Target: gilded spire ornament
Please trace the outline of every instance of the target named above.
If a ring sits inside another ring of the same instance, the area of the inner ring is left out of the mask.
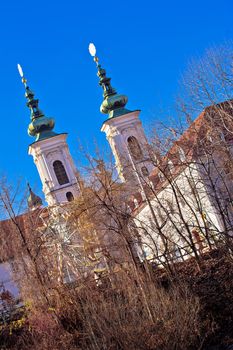
[[[102,88],[104,93],[103,94],[104,99],[100,107],[100,111],[104,114],[108,114],[110,119],[111,118],[116,117],[130,112],[129,110],[125,108],[126,104],[127,104],[128,100],[127,96],[125,95],[118,94],[116,90],[111,86],[111,78],[106,77],[106,73],[105,69],[103,69],[99,63],[99,59],[96,54],[96,49],[94,44],[90,42],[89,47],[89,52],[90,54],[93,58],[96,63],[97,67],[97,75],[99,78],[99,84]]]
[[[28,135],[36,137],[36,141],[38,141],[57,135],[56,133],[52,131],[54,127],[55,123],[54,119],[52,118],[46,117],[43,113],[38,107],[39,101],[38,99],[34,99],[34,94],[27,84],[27,80],[24,75],[22,68],[20,64],[18,64],[17,67],[23,83],[25,88],[25,96],[27,100],[27,105],[31,112],[30,119],[31,117],[32,122],[29,124],[28,129]]]

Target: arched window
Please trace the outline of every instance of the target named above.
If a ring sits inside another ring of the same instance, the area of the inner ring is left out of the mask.
[[[148,167],[143,166],[141,169],[142,175],[145,176],[149,176],[149,172],[147,168]]]
[[[158,176],[160,181],[163,181],[165,178],[163,172],[159,171],[158,172]]]
[[[133,199],[135,208],[137,208],[139,204],[137,199],[135,198]]]
[[[70,202],[74,200],[74,196],[73,196],[72,192],[68,192],[66,193],[66,197],[68,201],[69,202]]]
[[[139,160],[143,158],[143,156],[141,148],[137,140],[134,136],[130,136],[127,141],[128,143],[128,147],[131,154],[135,160]]]
[[[224,142],[226,141],[226,139],[225,135],[223,131],[220,131],[219,134],[220,140]]]
[[[167,163],[168,170],[171,171],[172,170],[174,166],[172,161],[169,159]]]
[[[61,161],[57,160],[53,163],[53,165],[54,171],[57,178],[59,184],[62,185],[70,182],[69,181],[67,174],[63,165]]]

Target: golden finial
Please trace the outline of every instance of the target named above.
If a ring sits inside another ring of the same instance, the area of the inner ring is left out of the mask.
[[[99,59],[96,55],[96,48],[94,44],[92,43],[90,43],[89,46],[89,52],[90,54],[93,58],[97,65],[98,65]]]
[[[22,82],[26,88],[27,85],[27,81],[25,77],[24,78],[24,74],[22,68],[20,64],[17,64],[18,71],[22,79]]]

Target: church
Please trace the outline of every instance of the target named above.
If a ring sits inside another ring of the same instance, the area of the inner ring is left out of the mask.
[[[214,247],[216,243],[232,235],[233,213],[233,174],[232,167],[233,145],[233,110],[232,101],[227,101],[206,108],[194,122],[190,123],[186,130],[165,152],[149,144],[139,117],[140,110],[127,110],[127,96],[119,93],[113,88],[104,68],[100,65],[94,45],[90,44],[89,50],[95,61],[100,85],[103,91],[103,100],[99,109],[106,117],[101,129],[105,134],[115,160],[115,166],[120,182],[130,189],[130,195],[126,203],[136,235],[132,237],[134,252],[140,262],[147,260],[162,266],[169,259],[182,261],[193,255],[197,256]],[[31,224],[38,217],[37,228],[41,228],[51,211],[61,218],[59,229],[65,239],[61,208],[79,199],[80,195],[79,173],[70,154],[66,133],[56,133],[55,128],[55,120],[47,116],[39,109],[39,101],[29,86],[19,65],[19,70],[25,89],[25,95],[30,113],[31,122],[28,127],[28,134],[33,137],[33,141],[29,146],[29,155],[32,156],[40,177],[43,191],[48,207],[43,208],[42,201],[29,187],[28,212],[19,216],[17,219],[23,232],[27,232]],[[14,256],[1,257],[0,273],[2,290],[8,290],[16,297],[18,292],[17,287],[11,280],[10,271],[13,267]],[[6,233],[12,219],[0,223],[1,231]],[[68,269],[63,281],[72,281],[72,271]]]

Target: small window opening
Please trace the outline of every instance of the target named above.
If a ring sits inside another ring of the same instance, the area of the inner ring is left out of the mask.
[[[169,159],[167,165],[169,170],[171,171],[173,167],[173,162],[170,160]]]
[[[224,142],[226,141],[226,139],[223,131],[222,130],[219,134],[220,140]]]
[[[164,180],[164,175],[160,170],[158,173],[159,180],[162,181]]]
[[[145,176],[149,176],[149,172],[147,168],[148,167],[143,166],[141,169],[142,175]]]
[[[68,201],[69,202],[70,202],[74,200],[74,196],[73,196],[72,192],[68,192],[66,193],[66,197]]]

